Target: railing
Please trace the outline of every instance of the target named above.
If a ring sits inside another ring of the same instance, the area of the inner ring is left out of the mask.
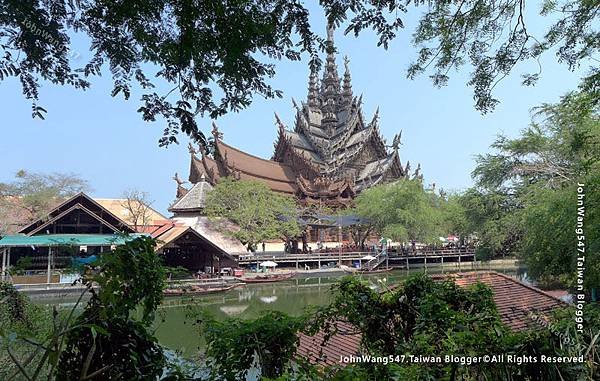
[[[367,255],[372,255],[373,251],[362,251],[360,252],[319,252],[291,254],[280,252],[261,252],[250,255],[247,253],[239,253],[239,263],[243,263],[248,264],[266,260],[291,261],[315,261],[352,260],[357,260]],[[392,251],[386,253],[391,258],[431,257],[440,256],[467,256],[474,255],[474,249],[470,248],[460,248],[456,249],[421,250],[405,253]],[[385,258],[381,259],[381,253],[375,257],[382,261],[373,266],[374,268],[381,264]],[[367,264],[376,262],[370,262],[376,260],[370,260]]]

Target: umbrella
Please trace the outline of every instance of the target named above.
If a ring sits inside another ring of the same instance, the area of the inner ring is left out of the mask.
[[[368,260],[369,261],[375,259],[376,257],[370,255],[366,255],[366,256],[360,259],[364,260]]]
[[[278,264],[272,261],[264,261],[266,262],[262,262],[258,265],[261,267],[276,267]]]

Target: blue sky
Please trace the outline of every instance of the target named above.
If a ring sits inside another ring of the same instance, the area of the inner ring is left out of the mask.
[[[561,95],[576,88],[580,75],[557,63],[554,56],[548,55],[542,58],[543,76],[536,87],[521,87],[519,75],[531,66],[522,65],[498,86],[496,94],[502,102],[492,114],[482,115],[473,108],[472,88],[467,87],[469,66],[452,75],[449,85],[441,89],[434,88],[425,74],[413,81],[406,79],[406,70],[416,51],[410,44],[410,37],[416,20],[408,16],[406,26],[387,51],[376,46],[376,37],[369,32],[356,38],[335,32],[339,71],[343,71],[343,55],[349,55],[354,94],[363,94],[363,110],[367,121],[371,119],[376,108],[380,106],[380,130],[389,142],[398,131],[403,130],[400,154],[404,165],[408,159],[413,169],[421,163],[426,182],[448,190],[460,190],[472,185],[470,173],[473,168],[475,155],[487,152],[490,144],[498,133],[514,136],[530,122],[530,108],[545,102],[556,102]],[[164,213],[175,195],[175,183],[170,179],[176,171],[187,179],[190,160],[185,136],[180,136],[180,144],[160,149],[156,141],[162,136],[162,123],[144,123],[137,111],[141,93],[133,93],[129,101],[109,96],[112,86],[109,74],[99,78],[92,79],[93,87],[84,92],[65,87],[46,85],[41,89],[40,104],[48,110],[46,120],[31,119],[31,104],[22,97],[19,84],[14,80],[0,82],[2,138],[0,144],[0,182],[9,181],[20,168],[36,172],[71,172],[79,174],[90,182],[93,197],[119,198],[126,189],[136,188],[148,192],[156,208]],[[253,154],[267,158],[271,157],[277,132],[274,122],[274,111],[292,129],[294,116],[291,98],[302,101],[306,97],[308,66],[305,56],[302,62],[281,62],[277,64],[277,76],[271,80],[273,86],[284,91],[283,99],[267,100],[258,97],[247,110],[227,115],[217,121],[227,143]],[[311,18],[315,30],[325,31],[324,18],[316,11]],[[210,132],[211,120],[198,120],[205,134]],[[77,41],[76,47],[85,58],[87,46],[84,41]]]

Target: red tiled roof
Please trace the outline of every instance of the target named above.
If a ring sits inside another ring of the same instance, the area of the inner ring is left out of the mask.
[[[361,335],[355,331],[350,323],[344,322],[335,322],[338,332],[334,335],[323,345],[325,337],[322,330],[313,336],[301,334],[299,340],[298,353],[307,360],[312,363],[328,366],[340,363],[340,356],[357,355],[359,354]]]
[[[510,328],[517,331],[531,327],[535,324],[528,316],[528,312],[535,312],[539,314],[545,314],[559,307],[568,306],[565,302],[552,295],[501,273],[491,271],[487,272],[471,272],[431,276],[435,280],[451,279],[459,286],[466,287],[480,282],[489,286],[493,292],[493,298],[502,321]],[[300,333],[300,344],[297,352],[299,356],[307,359],[312,363],[325,366],[339,363],[341,356],[356,355],[360,350],[360,334],[346,335],[339,333],[332,336],[323,348],[323,352],[327,356],[323,358],[318,356],[324,336],[322,331],[312,337]],[[347,323],[338,322],[338,327],[345,327],[346,331],[351,331],[352,326]]]

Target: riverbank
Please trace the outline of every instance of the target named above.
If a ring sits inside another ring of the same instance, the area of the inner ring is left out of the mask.
[[[411,264],[409,271],[422,270],[435,270],[435,272],[441,272],[450,271],[452,272],[494,270],[510,268],[517,268],[521,266],[520,262],[517,259],[512,258],[508,259],[501,259],[483,262],[482,261],[457,263],[457,262],[418,264]],[[39,298],[46,299],[55,298],[59,299],[69,296],[79,295],[86,289],[80,285],[60,284],[17,285],[17,290],[33,298]],[[341,276],[348,273],[341,269],[336,267],[331,268],[311,269],[279,269],[269,273],[276,274],[280,274],[292,272],[296,273],[296,278],[325,277],[333,276],[331,277]],[[224,283],[229,284],[243,282],[243,278],[223,277],[216,279],[209,279],[204,282],[192,279],[173,281],[174,282],[184,283],[205,284]],[[248,272],[245,276],[251,278],[257,276],[264,275],[264,273],[258,273]],[[407,270],[403,267],[392,267],[391,271],[400,270]]]

